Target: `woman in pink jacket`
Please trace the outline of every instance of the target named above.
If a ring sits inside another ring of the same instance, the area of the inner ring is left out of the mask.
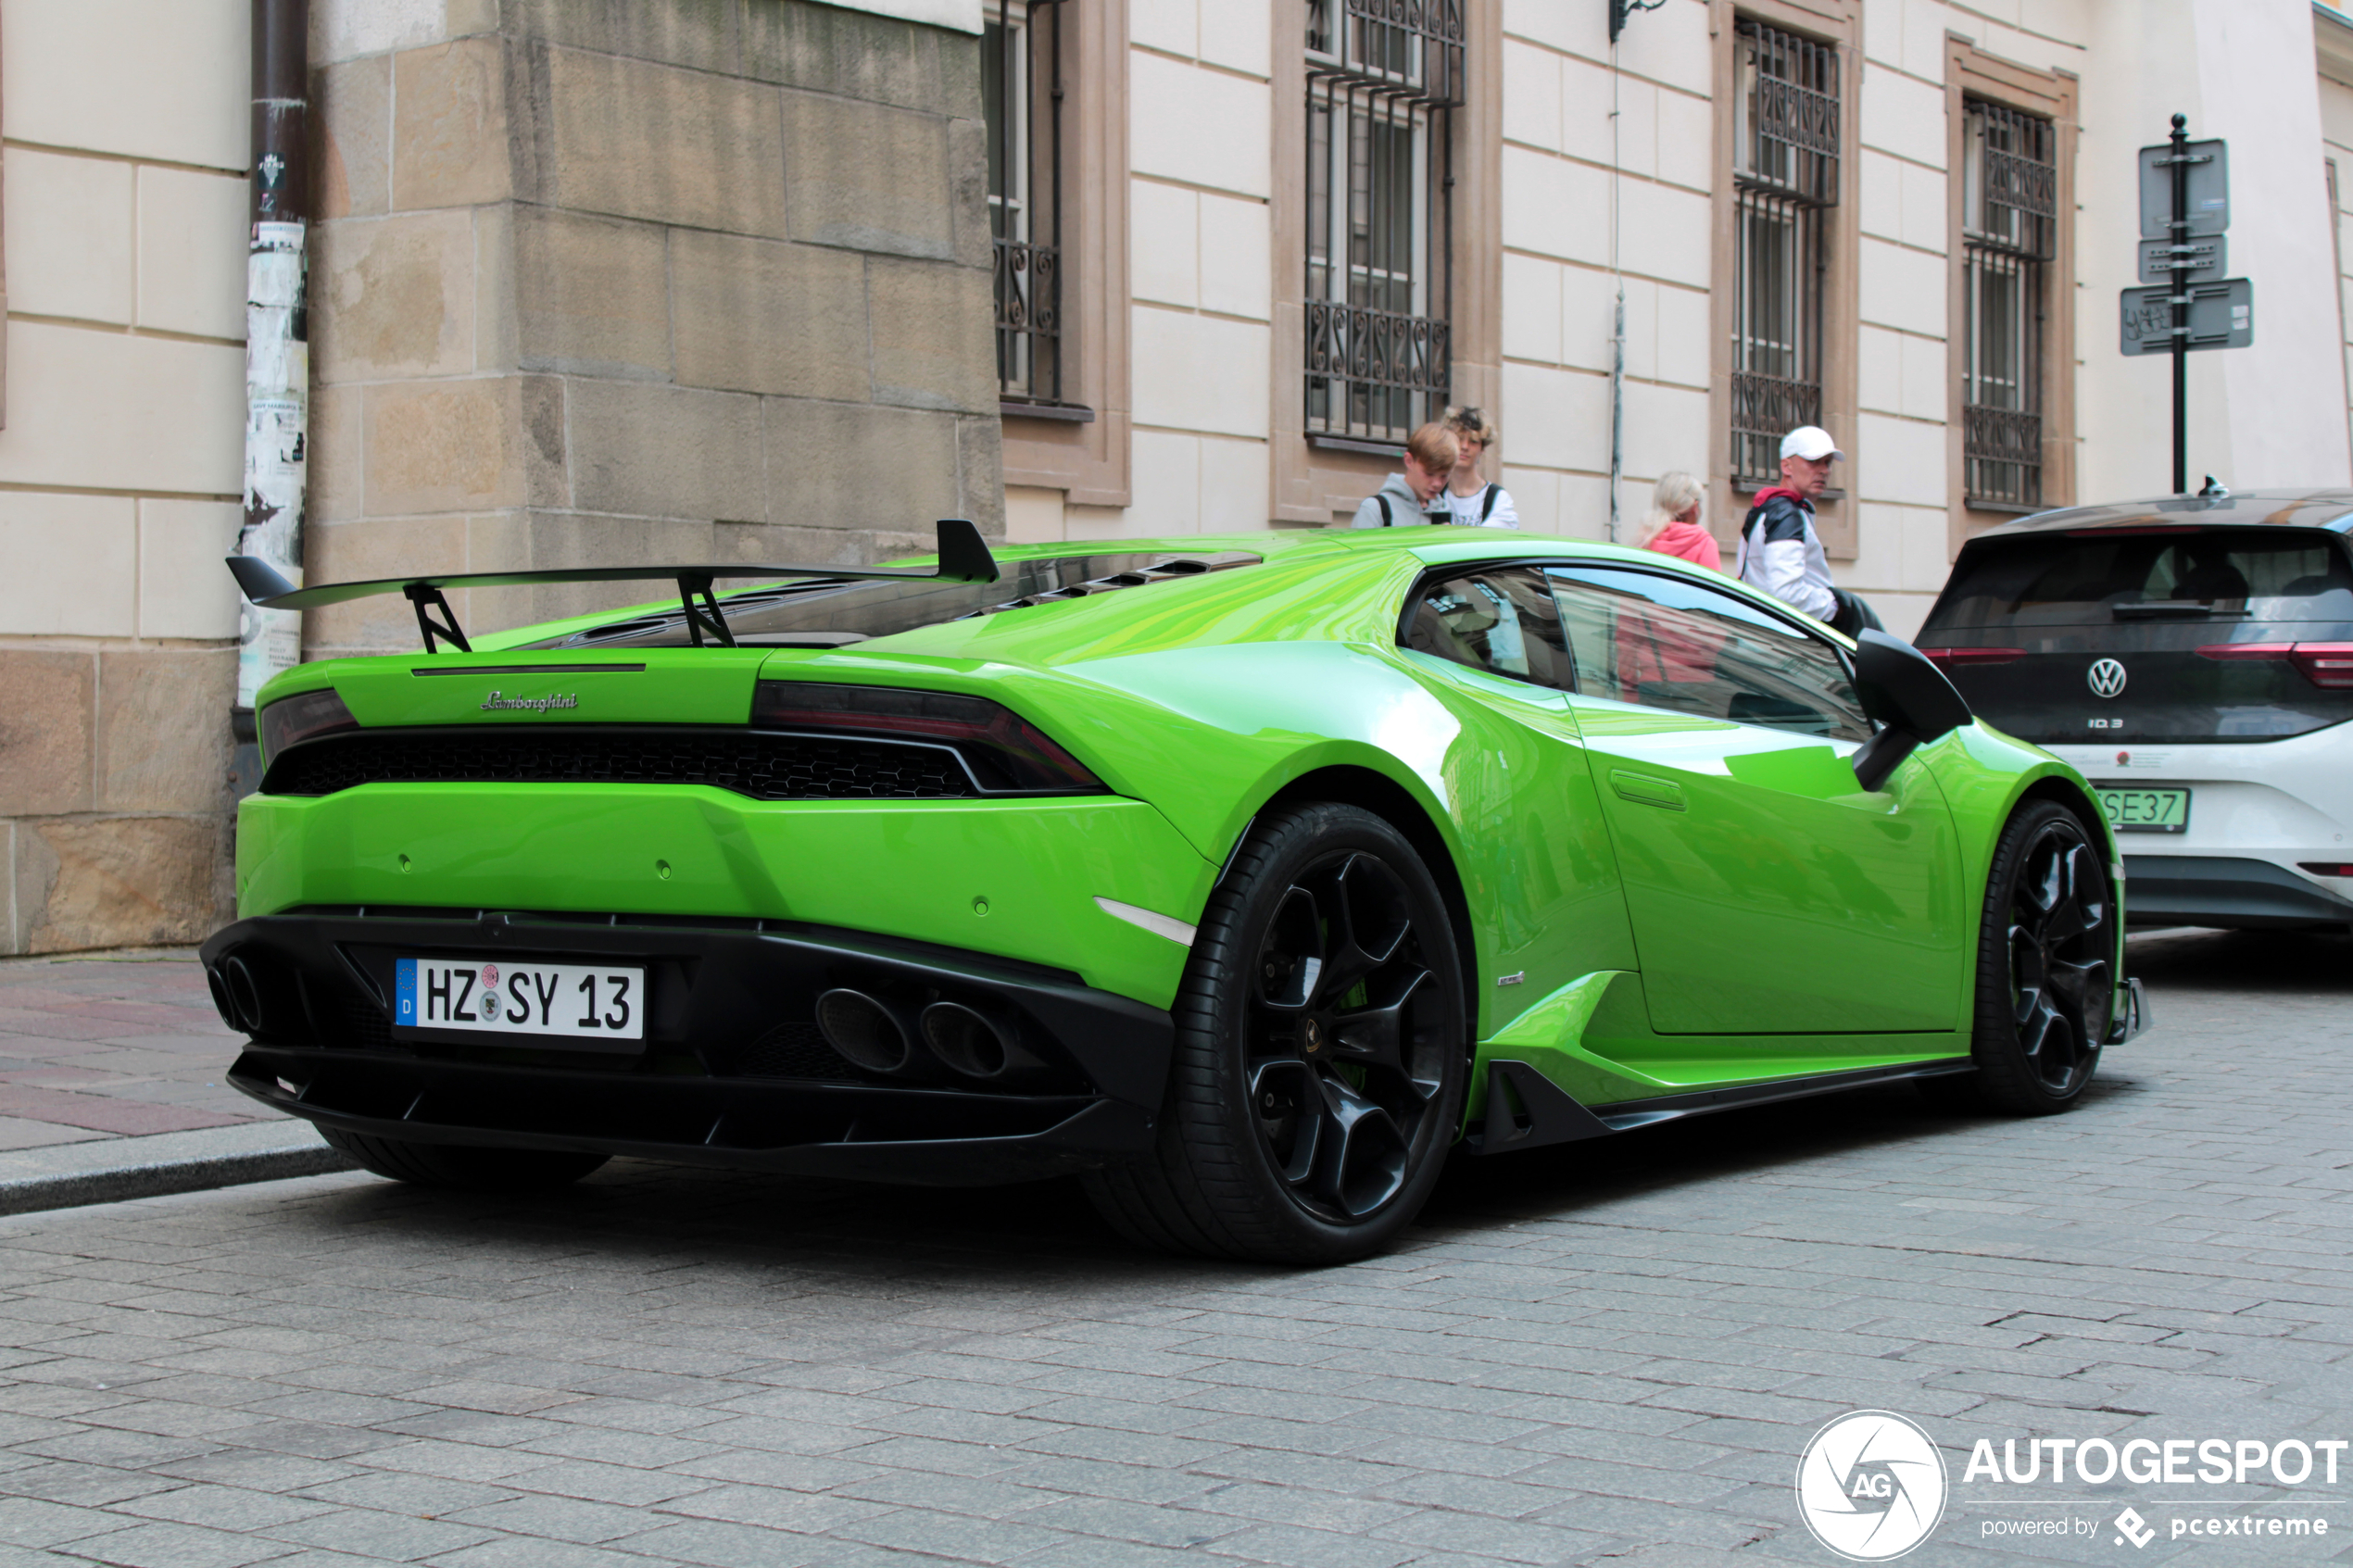
[[[1654,501],[1646,531],[1639,542],[1642,548],[1674,556],[1720,572],[1720,553],[1715,540],[1699,524],[1704,491],[1701,482],[1690,472],[1676,470],[1664,474],[1654,488]]]

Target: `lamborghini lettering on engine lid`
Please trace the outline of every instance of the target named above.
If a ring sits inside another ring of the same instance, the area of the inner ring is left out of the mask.
[[[481,707],[484,711],[517,709],[546,712],[551,709],[571,709],[579,707],[577,695],[562,694],[538,697],[509,697],[494,688]]]
[[[642,1041],[643,969],[531,963],[507,965],[419,959],[397,960],[393,1022],[396,1027],[475,1031],[517,1035],[558,1035],[604,1043]]]

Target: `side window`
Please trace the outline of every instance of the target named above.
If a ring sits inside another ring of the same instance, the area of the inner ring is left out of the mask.
[[[1582,566],[1550,572],[1582,694],[1694,715],[1835,739],[1866,740],[1872,734],[1842,659],[1831,646],[1730,596],[1665,574]]]
[[[1574,669],[1563,634],[1556,601],[1542,572],[1531,567],[1504,567],[1472,571],[1421,584],[1405,617],[1401,641],[1403,646],[1485,671],[1562,690],[1576,690]]]

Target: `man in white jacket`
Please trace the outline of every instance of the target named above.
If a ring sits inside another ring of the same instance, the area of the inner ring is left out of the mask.
[[[1878,622],[1860,600],[1835,589],[1814,522],[1814,501],[1827,487],[1832,463],[1843,458],[1827,431],[1806,425],[1791,431],[1780,444],[1781,483],[1758,492],[1743,525],[1735,576],[1797,609],[1850,634]]]

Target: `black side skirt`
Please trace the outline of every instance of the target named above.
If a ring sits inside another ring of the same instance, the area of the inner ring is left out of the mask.
[[[1948,1075],[1974,1070],[1970,1058],[1963,1057],[1867,1069],[1585,1107],[1525,1061],[1497,1059],[1489,1063],[1489,1095],[1485,1118],[1464,1140],[1475,1154],[1484,1155],[1586,1139],[1714,1111],[1766,1104],[1880,1084]]]

